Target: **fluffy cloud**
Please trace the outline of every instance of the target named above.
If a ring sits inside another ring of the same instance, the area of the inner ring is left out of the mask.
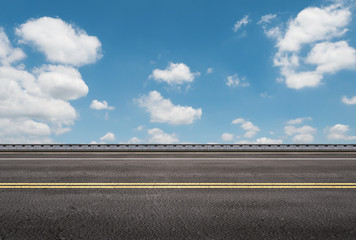
[[[310,126],[306,125],[305,126],[299,127],[300,128],[293,126],[285,126],[285,133],[290,136],[294,134],[303,133],[315,133],[316,131],[316,129]]]
[[[251,122],[249,121],[247,121],[242,118],[238,118],[234,120],[233,119],[232,124],[241,124],[241,128],[246,131],[244,135],[244,137],[248,138],[252,138],[260,129]]]
[[[141,131],[146,127],[144,125],[140,125],[136,128],[134,129],[137,131]]]
[[[148,129],[149,139],[149,143],[166,144],[170,144],[179,142],[178,138],[176,137],[174,133],[172,134],[168,134],[166,133],[162,130],[158,128]]]
[[[237,144],[282,144],[283,142],[283,140],[279,139],[273,139],[265,137],[261,137],[263,138],[259,138],[254,141],[250,141],[244,140],[238,141]]]
[[[43,17],[38,19],[32,19],[21,25],[16,30],[16,34],[21,38],[23,43],[27,43],[33,45],[40,51],[46,55],[47,59],[51,62],[65,64],[70,64],[76,66],[80,66],[82,65],[96,62],[101,56],[100,52],[101,50],[101,44],[97,37],[93,36],[88,36],[85,31],[65,22],[58,18]]]
[[[244,122],[246,121],[242,118],[239,118],[235,119],[230,123],[235,124],[239,124]]]
[[[278,50],[274,58],[274,65],[280,68],[280,70],[287,87],[295,89],[301,89],[307,87],[316,87],[320,85],[325,73],[332,74],[342,70],[355,68],[356,64],[356,50],[345,41],[331,42],[332,39],[343,36],[348,31],[347,26],[351,20],[351,10],[341,4],[334,4],[326,7],[309,7],[301,11],[296,18],[289,21],[286,31],[282,32],[281,27],[275,27],[268,30],[264,29],[267,36],[275,38],[277,42],[276,46]],[[302,47],[310,47],[311,49],[305,58],[300,56]]]
[[[287,125],[294,125],[301,124],[305,121],[308,120],[312,120],[312,118],[310,117],[304,117],[300,118],[292,119],[286,122]]]
[[[247,14],[246,16],[245,16],[240,20],[236,22],[232,30],[235,32],[237,32],[241,27],[245,26],[250,22],[249,17]]]
[[[115,139],[115,135],[111,132],[107,132],[107,133],[99,139],[102,141],[114,141]]]
[[[8,38],[2,28],[0,28],[0,125],[0,141],[10,143],[47,143],[52,142],[51,135],[54,134],[58,135],[68,132],[78,116],[76,111],[69,101],[78,99],[87,95],[88,89],[78,70],[70,66],[54,65],[45,65],[35,68],[31,71],[26,70],[23,64],[12,66],[12,64],[26,57],[21,49],[12,47]],[[17,30],[17,34],[23,38],[23,42],[28,42],[28,29],[26,24],[31,23],[39,38],[43,38],[43,34],[48,34],[49,45],[37,46],[41,51],[51,45],[60,42],[69,44],[66,33],[59,31],[55,33],[49,34],[50,30],[43,29],[42,36],[40,29],[36,28],[37,20],[32,20],[22,25]],[[61,57],[65,56],[59,52],[60,45],[52,45]],[[74,65],[79,65],[79,64],[67,61],[61,62]],[[41,23],[46,22],[48,18],[39,19]],[[65,23],[59,19],[54,19],[57,22]],[[32,42],[34,45],[42,43],[40,42]],[[87,34],[76,32],[81,36]],[[75,50],[72,49],[71,53],[75,54]],[[88,63],[83,60],[80,64]]]
[[[306,63],[317,65],[316,71],[319,73],[334,73],[343,69],[350,69],[355,68],[356,64],[356,50],[348,45],[349,44],[345,41],[334,42],[324,42],[316,44],[313,48],[309,53],[306,59]]]
[[[307,125],[301,127],[289,126],[285,126],[284,130],[287,135],[289,136],[293,136],[293,142],[298,143],[310,143],[314,141],[314,137],[313,134],[315,134],[317,130],[317,129]]]
[[[18,48],[13,48],[3,28],[0,27],[0,63],[3,65],[8,65],[14,62],[18,61],[22,59],[26,56],[22,49]]]
[[[232,141],[234,138],[234,134],[228,133],[224,133],[221,135],[221,139],[224,141]]]
[[[333,127],[325,129],[327,133],[327,139],[332,140],[344,140],[348,141],[355,140],[356,138],[356,136],[351,136],[347,135],[347,132],[350,130],[348,125],[338,124],[337,124],[333,126]]]
[[[256,139],[256,143],[259,144],[282,144],[283,142],[283,140],[277,139],[273,139],[265,137],[260,138]]]
[[[95,141],[91,141],[90,144],[104,144],[109,141],[109,142],[111,141],[115,141],[116,138],[115,137],[114,133],[110,132],[107,132],[104,136],[100,137],[100,141],[99,142]]]
[[[314,136],[311,134],[307,133],[305,134],[298,134],[293,137],[293,142],[298,143],[310,143],[314,141]]]
[[[50,95],[51,97],[67,101],[70,100],[74,100],[86,96],[89,90],[86,84],[82,79],[81,75],[78,70],[71,67],[65,66],[45,65],[35,70],[37,77],[39,86],[44,93]]]
[[[264,32],[265,33],[267,37],[275,39],[281,39],[283,34],[282,33],[280,27],[275,27],[268,29],[267,30],[265,26],[263,26]]]
[[[50,126],[52,132],[58,135],[70,131],[68,126],[72,125],[77,117],[77,111],[71,106],[69,102],[56,98],[49,93],[43,90],[38,81],[36,76],[24,70],[20,70],[9,66],[2,66],[0,69],[0,83],[2,87],[0,89],[0,120],[5,121],[9,119],[17,125],[32,128],[38,125],[44,129],[44,126]],[[51,142],[48,138],[42,138],[34,133],[23,131],[22,137],[0,139],[4,142],[20,142],[19,139],[23,142]],[[6,128],[3,126],[0,127],[0,132],[6,132]]]
[[[278,42],[278,46],[281,51],[298,51],[303,44],[311,43],[341,36],[347,31],[346,27],[351,19],[351,14],[350,10],[339,5],[332,5],[324,8],[313,7],[309,7],[301,11],[296,18],[291,20],[287,30],[283,38]]]
[[[9,118],[0,118],[0,141],[4,143],[46,143],[50,143],[53,141],[49,137],[51,133],[50,127],[46,124],[41,122],[30,120],[32,119],[24,118],[11,119]]]
[[[99,110],[114,110],[114,107],[107,105],[109,104],[105,101],[99,102],[101,101],[95,100],[93,100],[90,105],[91,110],[92,109]]]
[[[61,99],[58,99],[43,91],[38,81],[34,75],[24,70],[20,70],[12,67],[4,66],[0,68],[0,83],[2,87],[0,89],[0,117],[10,118],[8,117],[17,118],[32,118],[43,121],[55,122],[70,125],[77,118],[77,114],[74,108],[67,102]]]
[[[209,74],[213,73],[213,68],[209,67],[207,70],[207,74]]]
[[[343,95],[342,102],[348,105],[355,105],[356,103],[356,96],[354,96],[350,98],[349,98],[345,96],[344,97]]]
[[[148,134],[144,140],[141,139],[136,137],[132,137],[128,142],[130,144],[137,144],[145,142],[148,143],[167,144],[177,143],[180,141],[179,140],[174,133],[170,134],[166,133],[161,129],[157,128],[147,129],[147,134]]]
[[[268,14],[263,16],[262,16],[260,20],[259,19],[258,24],[269,23],[270,23],[271,20],[276,18],[278,16],[275,14]]]
[[[200,119],[202,114],[201,108],[195,109],[189,106],[185,106],[175,105],[168,99],[164,99],[159,92],[155,91],[151,91],[147,96],[143,96],[137,100],[140,107],[145,107],[146,111],[150,113],[151,118],[151,122],[167,123],[173,125],[192,124],[196,120]]]
[[[194,73],[191,72],[189,67],[183,63],[169,63],[169,65],[165,70],[157,69],[153,70],[152,74],[148,78],[153,79],[159,82],[165,82],[169,84],[170,85],[179,85],[185,83],[189,83],[194,81],[195,77],[200,75],[200,72]]]
[[[137,144],[142,142],[142,140],[136,137],[131,137],[133,138],[129,139],[128,144]]]
[[[292,88],[298,90],[307,87],[315,87],[319,86],[323,77],[320,73],[312,71],[308,71],[306,72],[301,72],[297,73],[291,72],[286,74],[286,83],[287,87]]]
[[[246,82],[246,78],[244,77],[239,77],[238,74],[235,74],[227,77],[226,85],[230,87],[236,87],[240,86],[245,87],[249,86],[249,84],[250,83]]]

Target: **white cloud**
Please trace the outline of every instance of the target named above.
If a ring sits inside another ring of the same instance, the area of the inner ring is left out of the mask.
[[[142,131],[145,127],[144,125],[140,125],[134,130],[138,131]]]
[[[259,19],[258,24],[269,23],[271,23],[269,22],[277,17],[277,15],[275,14],[268,14],[263,16],[262,16],[260,20]]]
[[[111,132],[107,132],[107,133],[99,139],[102,141],[114,141],[115,139],[115,135]]]
[[[74,100],[86,96],[89,90],[86,84],[82,79],[81,75],[78,70],[71,67],[65,66],[44,65],[40,68],[36,69],[35,72],[37,76],[39,86],[43,93],[47,94],[51,97],[67,101],[70,100]]]
[[[26,118],[18,118],[14,119],[8,118],[0,118],[0,141],[3,143],[50,143],[53,141],[48,137],[52,134],[50,128],[47,124]]]
[[[138,144],[142,142],[142,140],[136,137],[131,137],[133,138],[129,139],[128,144]]]
[[[232,124],[241,124],[241,128],[246,131],[244,135],[244,137],[248,138],[252,138],[260,129],[251,122],[249,121],[247,121],[242,118],[238,118],[234,120],[233,119]]]
[[[355,105],[356,103],[356,96],[354,96],[350,98],[349,98],[345,96],[342,97],[342,102],[348,105]]]
[[[258,132],[254,131],[247,131],[244,135],[244,137],[249,138],[251,138]]]
[[[54,124],[56,125],[52,126],[52,133],[53,131],[56,135],[60,135],[71,131],[71,128],[70,127],[66,127],[59,123],[60,124]]]
[[[69,125],[73,124],[73,121],[77,118],[77,114],[74,108],[67,102],[61,99],[55,98],[43,91],[34,75],[24,70],[20,70],[12,67],[2,66],[0,69],[0,85],[2,86],[0,89],[0,117],[11,118],[33,118],[42,121],[49,121]]]
[[[304,133],[306,134],[298,134],[294,136],[292,140],[294,141],[292,142],[299,143],[310,143],[314,141],[314,137],[313,135],[309,133]]]
[[[300,118],[292,119],[286,122],[287,125],[294,125],[301,124],[305,121],[308,120],[312,120],[312,118],[310,117],[302,117]]]
[[[239,124],[244,122],[246,121],[242,118],[236,118],[238,119],[234,119],[232,122],[232,124]]]
[[[13,48],[3,28],[0,27],[0,63],[3,65],[8,65],[12,63],[20,60],[26,57],[25,53],[19,48]]]
[[[320,41],[342,36],[347,30],[346,26],[348,25],[351,20],[351,13],[349,9],[341,6],[342,5],[332,5],[324,8],[312,7],[306,8],[299,13],[296,18],[291,20],[287,30],[283,38],[279,41],[278,46],[281,51],[298,51],[303,44],[312,43],[316,41]]]
[[[164,99],[159,92],[155,91],[151,91],[147,96],[143,96],[138,99],[139,106],[144,107],[149,114],[150,112],[151,122],[167,123],[173,125],[192,124],[196,120],[200,119],[202,114],[201,108],[195,109],[189,106],[185,106],[175,105],[168,99]]]
[[[166,133],[162,130],[158,128],[152,128],[154,129],[149,129],[148,132],[150,138],[149,139],[149,143],[166,144],[170,144],[179,142],[178,138],[176,137],[174,133],[172,134],[168,134]]]
[[[213,68],[209,67],[207,70],[207,74],[209,74],[213,73]]]
[[[266,26],[263,26],[264,32],[265,33],[267,37],[275,39],[281,39],[283,34],[282,33],[280,27],[274,27],[267,30],[265,27]]]
[[[356,136],[350,136],[346,134],[346,133],[350,131],[349,127],[350,126],[341,124],[337,124],[330,128],[326,128],[327,136],[328,139],[331,140],[344,140],[348,141],[355,140],[356,138]]]
[[[319,86],[323,77],[320,73],[312,71],[306,71],[308,72],[303,72],[295,73],[293,72],[285,74],[287,87],[292,88],[298,90],[307,87],[315,87]]]
[[[232,30],[235,32],[237,32],[241,27],[245,26],[250,22],[249,17],[247,14],[246,16],[245,16],[240,20],[236,22]]]
[[[252,138],[260,129],[256,126],[251,123],[253,122],[246,122],[242,123],[241,127],[246,131],[247,131],[244,136],[248,138]]]
[[[0,141],[10,143],[48,143],[53,142],[51,135],[54,134],[58,135],[63,134],[71,130],[71,126],[78,117],[78,113],[69,102],[84,96],[88,93],[88,87],[82,79],[81,75],[78,70],[70,66],[52,65],[43,65],[31,71],[26,70],[24,64],[20,64],[15,67],[10,64],[23,59],[25,55],[21,49],[12,47],[8,38],[2,28],[0,28],[0,123]],[[55,34],[58,42],[63,41],[67,38],[60,31]],[[24,30],[25,26],[21,25],[22,30],[18,29],[18,33]],[[28,22],[36,22],[36,20],[32,20]],[[11,129],[12,134],[8,133]]]
[[[109,106],[107,102],[108,101],[103,101],[101,102],[97,100],[93,100],[90,105],[91,110],[92,109],[99,110],[113,110],[116,109],[112,106]]]
[[[289,136],[293,136],[293,142],[298,143],[310,143],[314,141],[314,137],[313,134],[315,134],[317,130],[317,129],[307,125],[301,127],[289,126],[285,126],[284,131],[285,129],[285,133]]]
[[[306,8],[299,13],[296,18],[289,21],[286,31],[282,32],[281,27],[275,27],[268,30],[264,29],[267,36],[275,38],[277,42],[276,46],[278,50],[274,58],[274,65],[280,68],[282,79],[289,88],[298,89],[309,87],[316,87],[320,85],[325,74],[333,74],[341,70],[348,69],[352,69],[356,67],[356,50],[343,40],[336,42],[331,42],[334,38],[343,36],[348,31],[347,27],[351,20],[351,12],[349,8],[339,4],[335,4],[325,7],[310,7]],[[301,49],[304,47],[311,49],[304,59],[301,55]]]
[[[246,77],[239,77],[238,74],[233,74],[235,75],[228,76],[227,79],[226,85],[230,87],[234,87],[232,88],[239,86],[245,87],[249,86],[249,84],[246,80]]]
[[[159,82],[165,82],[169,84],[170,85],[179,85],[185,83],[190,83],[194,81],[195,77],[200,75],[200,72],[194,73],[191,72],[189,67],[183,63],[169,63],[169,65],[165,70],[157,69],[153,70],[152,74],[148,78],[153,79]]]
[[[47,59],[51,62],[65,64],[70,64],[75,66],[79,66],[96,62],[101,56],[100,52],[101,50],[101,44],[97,37],[93,36],[88,36],[84,30],[67,23],[58,18],[43,17],[36,19],[32,19],[21,25],[16,29],[16,33],[22,40],[21,42],[30,44],[36,47],[40,51],[46,55]]]
[[[228,133],[224,133],[221,135],[221,139],[224,141],[232,141],[234,138],[234,134]]]
[[[273,139],[265,137],[261,137],[263,138],[259,138],[254,141],[242,140],[237,142],[237,144],[282,144],[283,142],[283,140],[279,139]]]
[[[277,139],[273,139],[265,137],[260,138],[256,139],[256,143],[259,144],[282,144],[283,142],[283,140]]]
[[[334,73],[343,69],[350,69],[355,68],[356,64],[356,50],[348,45],[347,41],[341,41],[337,42],[324,42],[316,44],[313,48],[309,53],[306,59],[306,63],[317,65],[316,70],[319,73]]]
[[[295,134],[314,133],[316,132],[316,129],[310,126],[306,125],[301,127],[289,126],[285,126],[285,133],[290,136]]]

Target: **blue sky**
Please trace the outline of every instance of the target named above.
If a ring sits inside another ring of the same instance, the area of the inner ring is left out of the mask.
[[[0,85],[0,142],[5,143],[235,143],[351,143],[356,141],[356,46],[355,3],[351,1],[211,1],[207,0],[183,1],[62,1],[58,2],[14,0],[0,2]]]

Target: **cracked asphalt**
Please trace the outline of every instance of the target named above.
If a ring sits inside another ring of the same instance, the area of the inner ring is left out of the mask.
[[[356,189],[186,189],[0,189],[0,239],[154,239],[356,239]],[[74,183],[113,182],[120,183],[135,182],[218,183],[236,182],[241,183],[356,183],[356,160],[356,153],[280,153],[216,153],[212,154],[176,153],[135,154],[119,153],[63,153],[59,154],[43,153],[0,153],[0,183]]]

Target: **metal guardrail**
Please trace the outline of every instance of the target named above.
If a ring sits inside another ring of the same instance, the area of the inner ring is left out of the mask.
[[[47,152],[58,151],[81,152],[79,151],[100,152],[112,151],[130,152],[148,152],[159,151],[163,152],[192,151],[206,152],[213,151],[237,152],[242,151],[287,151],[356,151],[356,144],[0,144],[0,152],[19,151],[42,151]]]

